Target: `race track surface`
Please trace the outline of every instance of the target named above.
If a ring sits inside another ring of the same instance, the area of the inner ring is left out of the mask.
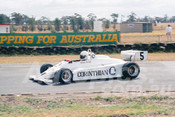
[[[107,80],[98,80],[87,82],[88,81],[78,82],[66,85],[41,85],[37,83],[30,80],[29,81],[29,76],[39,74],[39,70],[42,63],[22,63],[4,64],[0,64],[0,94],[15,94],[42,93],[66,93],[87,92],[128,92],[133,91],[144,92],[149,91],[168,92],[175,91],[175,61],[159,61],[155,62],[137,62],[140,66],[141,70],[141,72],[138,78],[133,80],[128,80],[116,79],[105,81]]]

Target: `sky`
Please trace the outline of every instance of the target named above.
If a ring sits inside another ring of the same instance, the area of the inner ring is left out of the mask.
[[[100,18],[112,18],[109,16],[113,13],[115,13],[119,14],[119,19],[117,20],[121,20],[121,18],[126,19],[128,15],[132,12],[136,13],[137,17],[142,17],[147,16],[156,17],[154,16],[162,17],[166,14],[170,17],[175,15],[175,0],[0,0],[0,14],[5,14],[9,16],[10,16],[11,13],[15,12],[27,15],[27,16],[34,17],[37,19],[42,18],[40,17],[45,16],[52,20],[56,18],[60,18],[63,16],[70,16],[75,14],[73,13],[77,13],[81,15],[86,18],[89,13],[93,13],[97,16],[98,20]]]

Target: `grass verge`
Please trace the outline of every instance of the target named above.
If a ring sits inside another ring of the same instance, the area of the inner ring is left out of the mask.
[[[12,97],[8,96],[1,96],[0,99],[0,116],[5,117],[19,117],[17,116],[24,117],[29,117],[33,116],[42,117],[42,116],[53,117],[87,117],[91,116],[94,117],[126,117],[133,116],[131,117],[138,116],[172,116],[175,112],[175,105],[174,107],[175,101],[175,97],[164,96],[156,95],[151,95],[153,96],[148,96],[128,97],[130,98],[124,97],[120,97],[116,96],[110,97],[105,97],[99,96],[88,98],[90,97],[78,98],[55,98],[51,100],[52,99],[42,99],[34,97],[14,97],[12,98],[14,99],[9,101]]]

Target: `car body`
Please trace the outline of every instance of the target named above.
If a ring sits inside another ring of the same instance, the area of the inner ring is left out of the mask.
[[[135,59],[144,60],[146,60],[147,56],[147,52],[145,51],[134,51],[136,50],[123,51],[121,52],[122,58],[123,56],[125,60],[113,58],[108,57],[110,56],[102,55],[96,55],[90,50],[86,51],[82,51],[85,53],[86,59],[82,59],[81,54],[80,55],[81,60],[75,60],[71,61],[67,60],[62,61],[53,66],[50,64],[45,64],[41,66],[40,71],[41,72],[39,76],[31,76],[30,79],[37,81],[43,82],[47,84],[54,83],[60,83],[58,82],[65,83],[70,83],[73,81],[89,80],[96,79],[116,78],[135,78],[139,75],[140,71],[138,64],[134,62]]]

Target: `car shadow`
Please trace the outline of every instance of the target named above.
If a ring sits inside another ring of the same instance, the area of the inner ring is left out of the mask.
[[[128,79],[116,78],[109,78],[111,79],[107,78],[105,79],[98,79],[88,80],[76,81],[72,81],[71,84],[82,83],[86,83],[95,82],[93,83],[98,82],[110,81],[114,81],[117,80],[125,82],[126,81],[132,81],[140,79],[138,78],[132,79],[126,78]],[[57,86],[71,85],[69,84],[56,83],[52,85]]]
[[[125,82],[128,81],[134,81],[140,79],[138,78],[133,79],[127,78],[126,79],[120,78],[108,78],[104,79],[98,79],[88,80],[76,81],[72,81],[71,84],[79,83],[86,83],[95,82],[93,83],[98,82],[111,81],[117,80]],[[38,83],[38,84],[43,86],[47,86],[48,84],[41,81],[30,80],[34,82],[34,83]],[[69,84],[65,84],[58,82],[60,83],[55,83],[51,84],[54,86],[58,86],[71,85]]]
[[[43,86],[46,86],[49,85],[45,83],[45,82],[33,80],[34,79],[28,79],[30,80],[34,83],[36,83]]]

